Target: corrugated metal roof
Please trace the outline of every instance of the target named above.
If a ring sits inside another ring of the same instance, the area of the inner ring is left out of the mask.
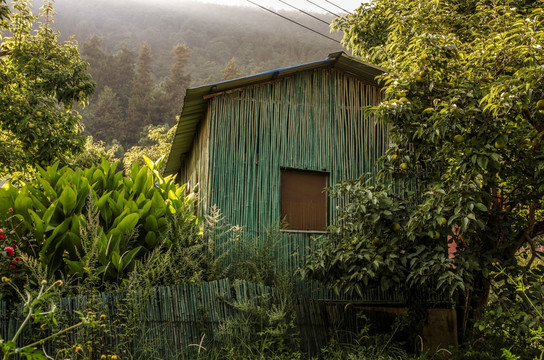
[[[385,70],[354,57],[349,56],[342,52],[329,54],[326,59],[248,76],[236,79],[224,81],[193,88],[187,90],[182,111],[171,150],[166,164],[165,175],[178,173],[183,159],[189,151],[199,122],[206,116],[207,99],[211,96],[232,90],[282,78],[299,72],[321,68],[335,68],[360,79],[368,83],[378,85],[375,80],[376,76],[382,74]]]

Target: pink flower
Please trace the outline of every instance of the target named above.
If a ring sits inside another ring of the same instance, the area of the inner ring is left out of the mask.
[[[3,229],[0,228],[0,240],[4,239],[6,236],[5,231],[4,233]]]
[[[13,256],[14,255],[14,251],[13,247],[12,247],[9,246],[4,248],[4,251],[6,251],[6,255],[9,257]]]

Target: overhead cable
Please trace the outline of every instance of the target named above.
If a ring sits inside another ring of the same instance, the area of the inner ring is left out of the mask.
[[[339,41],[333,38],[323,34],[318,31],[315,30],[287,17],[275,12],[275,11],[269,9],[254,2],[250,0],[245,0],[250,3],[276,15],[281,17],[302,27],[319,35],[333,41],[338,44],[340,42]]]
[[[340,17],[340,15],[334,13],[313,2],[309,0],[306,0],[306,1],[323,10],[336,17]]]
[[[277,0],[284,4],[289,6],[311,17],[327,25],[330,25],[330,23],[323,20],[309,13],[294,6],[282,0]]]
[[[323,0],[326,2],[345,12],[348,13],[349,13],[351,12],[341,7],[330,1],[327,0]]]

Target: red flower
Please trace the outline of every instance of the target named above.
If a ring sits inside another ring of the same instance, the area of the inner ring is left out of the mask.
[[[12,241],[11,244],[12,246],[16,246],[17,244],[17,242],[16,241]]]
[[[3,229],[0,228],[0,240],[4,239],[6,236],[5,231],[4,233]]]
[[[9,269],[13,269],[16,268],[16,263],[17,262],[14,261],[10,262],[9,267]]]
[[[10,214],[11,213],[13,212],[13,208],[10,207],[9,210]]]
[[[6,251],[6,255],[9,257],[13,256],[14,255],[14,251],[13,247],[12,247],[9,246],[4,248],[4,251]]]
[[[14,260],[16,263],[22,260],[21,259],[20,257],[19,257],[15,257]]]

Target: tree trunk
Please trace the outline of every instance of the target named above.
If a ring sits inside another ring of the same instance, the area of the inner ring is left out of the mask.
[[[475,279],[473,290],[468,292],[464,299],[464,303],[457,307],[458,315],[458,336],[460,344],[464,344],[473,337],[475,323],[483,317],[489,298],[491,283],[489,277],[485,278],[482,276]]]

